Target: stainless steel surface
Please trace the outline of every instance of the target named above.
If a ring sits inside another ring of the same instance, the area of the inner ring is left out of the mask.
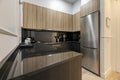
[[[80,39],[81,47],[81,53],[83,53],[83,62],[82,66],[91,71],[99,75],[99,63],[100,65],[99,61],[100,63],[99,58],[100,60],[99,56],[100,58],[99,53],[99,21],[100,23],[99,18],[99,12],[95,12],[91,14],[83,17],[79,20],[81,20],[81,41]]]
[[[91,14],[82,18],[81,19],[81,45],[87,47],[98,48],[98,31],[99,33],[98,29],[99,23],[98,18],[99,20],[98,15],[100,13],[97,12],[92,14]]]
[[[82,62],[83,60],[82,66],[91,71],[97,74],[99,74],[99,50],[97,49],[92,49],[83,47],[79,47],[81,48],[81,52],[83,53],[83,57]]]

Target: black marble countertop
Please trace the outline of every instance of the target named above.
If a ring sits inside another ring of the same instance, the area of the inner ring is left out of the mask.
[[[20,79],[14,77],[16,77],[21,76],[18,78],[21,78],[26,77],[24,76],[35,71],[37,71],[50,66],[54,64],[58,63],[70,58],[80,55],[80,53],[75,52],[68,49],[62,46],[65,46],[60,44],[51,45],[40,43],[36,43],[34,44],[32,45],[34,46],[23,48],[17,48],[17,50],[13,53],[0,70],[0,80],[3,80],[10,79],[14,78],[13,80],[18,80]],[[3,71],[3,75],[2,73]],[[4,72],[5,71],[7,72]]]
[[[56,54],[62,52],[72,51],[67,48],[63,47],[63,45],[61,44],[48,44],[50,45],[43,43],[36,43],[32,45],[34,46],[33,47],[23,48],[20,49],[22,53],[22,58],[32,57],[37,56],[42,56],[52,54]]]

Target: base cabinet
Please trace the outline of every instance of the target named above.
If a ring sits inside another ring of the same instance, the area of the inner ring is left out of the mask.
[[[52,67],[42,71],[42,72],[35,74],[26,75],[29,76],[30,79],[37,80],[82,80],[81,77],[82,73],[81,75],[81,57],[79,56],[76,57],[74,57],[74,58],[64,62],[58,64],[54,66],[52,66]]]

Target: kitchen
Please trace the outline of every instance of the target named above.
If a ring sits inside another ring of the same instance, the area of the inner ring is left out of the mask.
[[[19,79],[20,80],[31,80],[32,78],[36,80],[54,80],[58,79],[63,80],[90,80],[88,79],[102,80],[108,77],[113,72],[119,72],[119,62],[119,58],[115,59],[115,57],[119,51],[113,55],[112,52],[114,53],[119,48],[113,49],[117,45],[119,46],[115,40],[119,40],[116,35],[117,33],[114,27],[110,27],[115,25],[115,21],[116,22],[116,29],[119,24],[115,20],[120,18],[115,17],[120,15],[112,16],[116,13],[112,13],[112,10],[118,13],[115,7],[119,6],[119,1],[109,0],[111,1],[105,0],[50,0],[52,1],[46,0],[22,0],[24,1],[14,0],[12,1],[6,0],[0,2],[0,32],[1,39],[0,37],[1,43],[0,41],[1,46],[0,55],[0,80],[7,80],[11,79],[15,80]],[[114,63],[117,59],[118,62]],[[56,77],[53,76],[56,75]]]

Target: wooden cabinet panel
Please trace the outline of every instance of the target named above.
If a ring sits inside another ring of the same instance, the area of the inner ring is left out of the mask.
[[[83,15],[84,16],[85,16],[93,12],[101,10],[100,9],[100,0],[90,0],[90,1],[82,6],[81,7],[81,14],[80,12],[82,18]]]
[[[73,15],[68,15],[68,21],[69,19],[68,26],[68,31],[73,31]]]
[[[72,31],[73,23],[73,16],[69,14],[64,13],[63,16],[63,27],[64,29],[62,30],[67,31]]]
[[[37,15],[36,17],[37,13],[37,6],[33,5],[32,6],[32,25],[33,25],[32,29],[36,28],[34,29],[36,29],[37,25]]]
[[[58,54],[60,55],[57,54],[58,58],[57,57],[53,55],[54,56],[45,56],[45,58],[43,58],[40,56],[36,58],[36,57],[25,59],[24,59],[23,63],[24,71],[22,72],[27,73],[28,73],[27,75],[27,79],[42,80],[81,80],[81,58],[82,60],[81,56],[73,56],[74,54],[71,55],[69,54],[65,53],[65,56],[63,60],[61,54],[63,53]],[[32,72],[36,71],[36,70],[38,71],[33,74],[29,74],[29,71],[33,71]],[[71,56],[70,58],[69,55]]]
[[[73,31],[80,31],[80,12],[79,12],[75,14],[73,16]]]
[[[56,30],[61,31],[63,30],[63,19],[62,21],[63,17],[63,13],[57,11],[56,14]]]
[[[43,11],[42,8],[42,7],[37,6],[37,29],[43,29],[44,28],[43,23],[43,12],[41,11]]]
[[[56,16],[57,11],[53,10],[52,11],[52,23],[51,27],[52,25],[52,30],[59,30],[57,29],[58,25],[59,24],[55,24],[57,23],[57,14]]]
[[[64,20],[63,25],[64,29],[62,30],[67,31],[68,27],[68,16],[65,12],[63,15],[63,20],[64,18],[63,22]]]
[[[57,15],[56,17],[56,11],[49,9],[47,9],[47,28],[45,29],[52,30],[56,30],[57,28],[56,29],[57,25],[56,26],[57,19],[56,21],[57,17],[56,19]]]
[[[42,10],[43,22],[43,29],[46,29],[47,23],[47,8],[44,8],[43,6]]]
[[[33,17],[32,12],[33,14],[32,9],[32,5],[30,4],[28,4],[28,12],[27,17],[28,15],[27,20],[28,21],[27,25],[29,28],[33,28],[32,22],[33,20],[32,15]]]
[[[46,29],[51,30],[52,30],[52,29],[53,25],[52,27],[53,19],[52,21],[53,17],[53,11],[49,9],[47,9],[47,24]]]
[[[37,29],[41,30],[39,29],[49,30],[64,31],[73,31],[73,15],[57,11],[53,10],[38,6],[27,3],[24,3],[23,14],[24,15],[23,18],[24,19],[23,22],[23,27],[26,28],[33,29]]]
[[[23,20],[24,18],[23,23],[24,28],[27,28],[32,29],[36,28],[37,24],[36,26],[36,15],[37,7],[34,5],[26,3],[24,3],[23,16]]]
[[[27,25],[27,19],[28,21],[27,17],[28,19],[27,13],[28,15],[27,7],[28,9],[28,4],[27,3],[23,3],[23,27],[25,28],[29,27]]]
[[[80,31],[80,14],[79,11],[76,15],[76,31]]]

